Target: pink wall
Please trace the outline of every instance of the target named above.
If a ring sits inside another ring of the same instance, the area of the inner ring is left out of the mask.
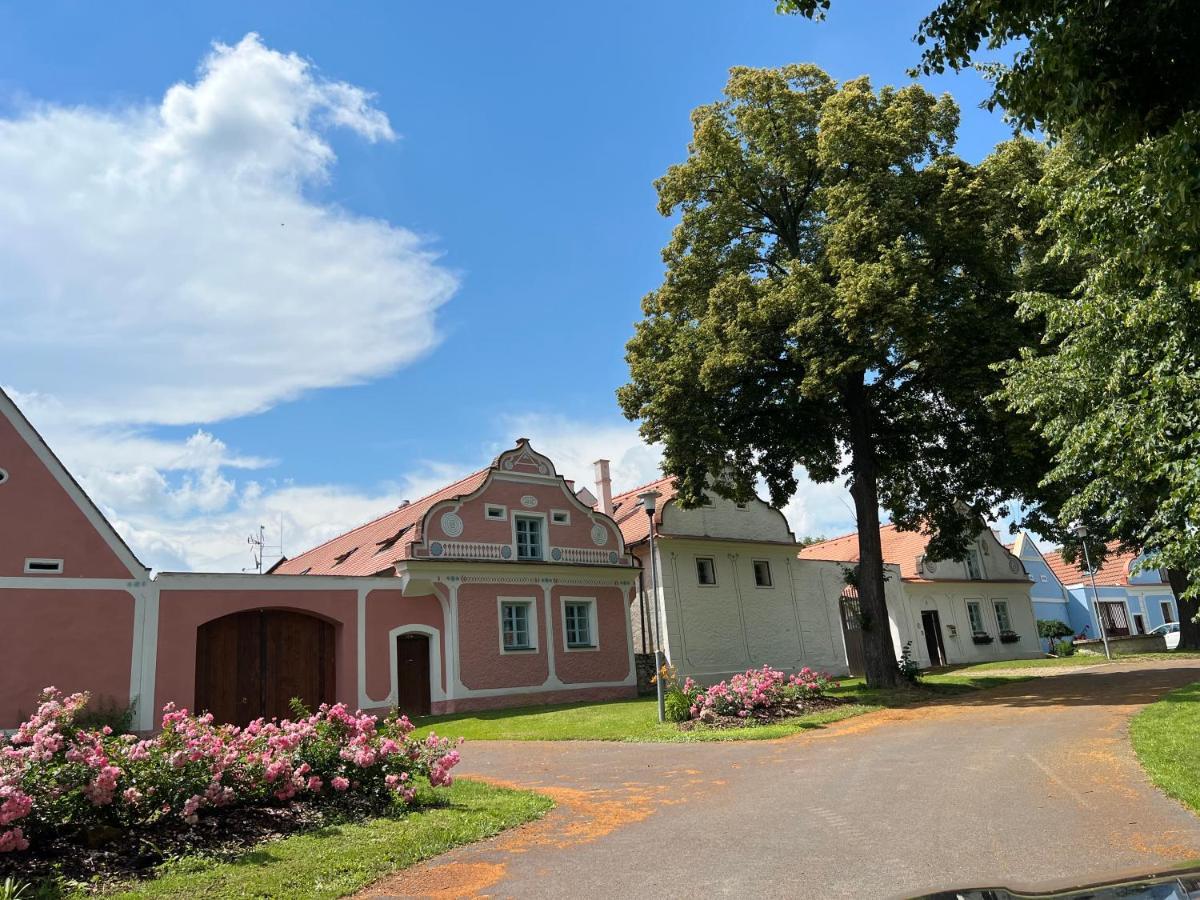
[[[134,599],[128,592],[37,589],[0,589],[0,634],[4,635],[3,659],[0,663],[0,728],[13,728],[35,708],[37,696],[46,686],[54,686],[65,692],[90,691],[96,699],[110,698],[123,705],[129,701],[133,639]]]
[[[442,637],[439,647],[442,662],[442,671],[439,677],[443,690],[446,690],[445,675],[447,653],[445,642],[446,635],[441,604],[435,595],[404,597],[400,590],[374,590],[367,595],[366,606],[366,691],[371,700],[379,700],[388,696],[391,688],[391,647],[387,632],[402,625],[421,624],[436,628]]]
[[[565,683],[606,682],[623,680],[629,673],[629,654],[626,633],[626,609],[622,589],[615,587],[554,587],[552,595],[552,610],[554,618],[556,674]],[[598,636],[597,650],[565,650],[563,612],[561,600],[563,596],[595,599]]]
[[[234,612],[259,609],[295,609],[324,617],[337,625],[335,673],[337,699],[353,707],[357,704],[357,590],[310,590],[306,591],[264,590],[177,590],[163,589],[160,596],[157,669],[155,693],[156,712],[169,701],[191,709],[195,699],[195,669],[197,630],[201,624]]]
[[[587,511],[579,509],[577,503],[560,483],[520,483],[492,478],[478,497],[461,503],[458,513],[464,524],[463,533],[457,537],[446,535],[440,523],[441,515],[457,504],[441,504],[433,508],[427,519],[428,529],[425,535],[425,543],[434,540],[452,540],[494,543],[511,543],[513,539],[512,514],[531,513],[545,514],[547,521],[547,549],[552,546],[620,551],[619,533],[614,523],[603,517],[596,518],[608,528],[607,544],[598,547],[592,540],[591,531],[594,524]],[[485,506],[489,503],[507,506],[507,517],[505,521],[490,520],[485,517]],[[556,525],[550,522],[551,509],[569,511],[570,525]],[[526,507],[520,502],[523,496],[534,496],[538,501],[535,507]]]
[[[538,585],[500,585],[466,584],[461,586],[458,592],[460,679],[467,688],[480,689],[540,685],[548,678],[543,590]],[[501,653],[498,596],[532,598],[537,608],[537,650]]]
[[[38,557],[64,560],[64,574],[40,576],[48,578],[77,577],[131,578],[131,573],[116,555],[6,417],[0,415],[0,465],[8,474],[8,479],[0,485],[0,575],[23,575],[25,558]]]

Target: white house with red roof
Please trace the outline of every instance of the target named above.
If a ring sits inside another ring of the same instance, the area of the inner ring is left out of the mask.
[[[612,497],[611,509],[630,551],[643,570],[642,589],[632,607],[634,647],[648,653],[659,636],[665,655],[678,672],[708,685],[750,668],[768,665],[790,672],[806,666],[842,674],[848,670],[839,612],[844,579],[841,565],[797,559],[798,545],[782,513],[759,498],[739,504],[710,492],[702,506],[686,510],[677,500],[674,479],[664,478]],[[655,553],[651,561],[649,536],[650,518],[638,497],[651,489],[660,493],[654,515]],[[598,479],[602,510],[607,502],[607,465],[600,461]]]
[[[982,529],[975,537],[962,560],[934,560],[926,554],[928,535],[918,531],[902,531],[889,524],[879,530],[888,576],[886,597],[893,640],[898,656],[911,641],[912,656],[924,667],[1040,656],[1039,641],[1030,590],[1032,583],[1020,559],[1003,546],[991,529]],[[859,557],[857,532],[807,546],[800,551],[801,559],[857,564]]]
[[[581,500],[548,460],[522,439],[482,470],[274,567],[270,574],[149,573],[7,395],[0,391],[0,630],[7,636],[0,664],[0,728],[15,727],[46,685],[136,704],[138,728],[152,728],[164,703],[212,711],[219,720],[243,723],[261,715],[286,715],[293,696],[310,705],[338,701],[369,711],[398,706],[408,714],[489,708],[506,705],[634,696],[636,687],[629,615],[637,574],[616,521]]]

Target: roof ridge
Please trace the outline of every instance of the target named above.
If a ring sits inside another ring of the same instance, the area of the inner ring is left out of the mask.
[[[287,561],[294,562],[302,557],[315,552],[335,542],[382,521],[395,514],[427,500],[442,492],[450,489],[493,468],[491,464],[412,501],[409,501],[374,518],[345,530],[321,543],[303,551]]]

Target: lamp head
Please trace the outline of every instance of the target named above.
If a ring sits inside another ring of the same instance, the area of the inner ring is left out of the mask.
[[[1071,530],[1074,535],[1082,539],[1088,537],[1089,533],[1089,529],[1084,524],[1076,524]]]
[[[651,516],[655,513],[658,499],[662,494],[656,490],[650,490],[637,495],[642,504],[647,514]]]

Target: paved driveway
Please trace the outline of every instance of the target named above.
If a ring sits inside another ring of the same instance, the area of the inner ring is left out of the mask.
[[[779,741],[717,744],[475,743],[466,746],[462,774],[545,791],[560,804],[544,820],[440,857],[387,879],[368,892],[375,896],[620,897],[894,897],[932,889],[1001,883],[1019,887],[1047,887],[1143,872],[1200,857],[1200,821],[1147,782],[1128,744],[1129,716],[1168,690],[1200,679],[1200,660],[1106,667],[1017,684],[918,709],[886,710]]]

